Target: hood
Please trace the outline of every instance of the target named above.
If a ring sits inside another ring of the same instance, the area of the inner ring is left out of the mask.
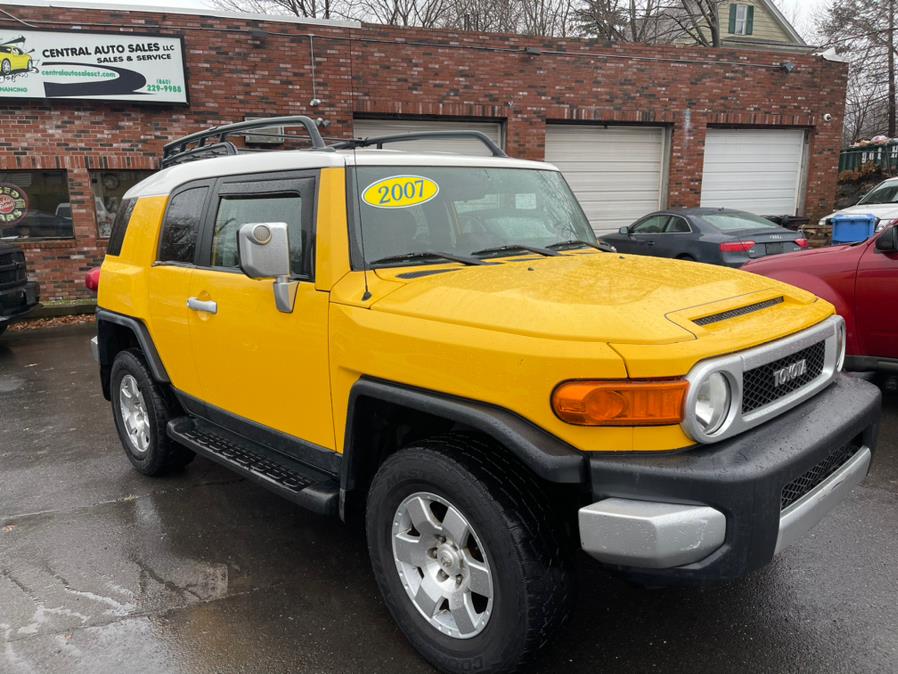
[[[568,255],[461,268],[423,275],[404,269],[379,269],[378,276],[405,283],[372,305],[373,310],[544,338],[642,344],[678,342],[695,339],[695,334],[681,318],[686,309],[701,317],[704,305],[714,305],[708,313],[744,306],[752,301],[744,296],[762,294],[784,296],[789,305],[813,303],[815,296],[767,278],[723,267],[667,259],[604,253]]]
[[[893,203],[889,204],[864,204],[852,206],[829,214],[821,219],[828,220],[837,215],[860,215],[871,214],[882,220],[898,219],[898,203]]]

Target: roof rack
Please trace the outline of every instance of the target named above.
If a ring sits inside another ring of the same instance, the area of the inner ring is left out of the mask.
[[[229,136],[246,133],[247,131],[275,126],[303,126],[308,134],[313,150],[333,150],[324,142],[314,120],[306,116],[299,115],[264,118],[223,125],[185,136],[164,146],[161,164],[163,168],[187,161],[217,156],[238,154],[238,148],[231,142],[226,140]],[[212,144],[206,144],[209,139],[216,139]]]
[[[480,141],[488,148],[494,157],[505,157],[509,156],[490,138],[480,131],[424,131],[365,138],[341,140],[328,145],[322,137],[315,121],[308,117],[300,115],[264,118],[223,125],[185,136],[163,146],[162,168],[192,160],[238,154],[238,147],[226,139],[233,135],[242,135],[251,130],[282,126],[303,126],[308,134],[312,150],[333,151],[337,149],[351,149],[374,146],[381,150],[385,144],[426,139],[468,138]],[[273,134],[279,137],[305,138],[301,136]]]
[[[454,130],[450,131],[423,131],[359,139],[351,139],[335,143],[330,146],[335,149],[352,149],[360,147],[369,147],[374,146],[380,149],[386,144],[426,139],[441,138],[469,138],[481,141],[490,151],[493,157],[504,157],[508,156],[494,141],[485,134],[479,131],[469,130],[471,131]]]

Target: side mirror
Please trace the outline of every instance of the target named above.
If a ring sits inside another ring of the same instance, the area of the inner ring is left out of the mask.
[[[292,313],[299,281],[290,280],[290,256],[288,232],[288,224],[281,222],[274,223],[248,223],[241,226],[238,232],[238,244],[240,267],[244,274],[253,279],[274,279],[274,291],[276,306],[282,313]]]
[[[887,229],[876,239],[875,246],[877,251],[887,253],[898,252],[898,227],[892,226]]]
[[[629,236],[630,232],[629,227],[620,227],[618,231],[620,235]]]

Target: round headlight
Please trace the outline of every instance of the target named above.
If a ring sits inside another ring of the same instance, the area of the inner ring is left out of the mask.
[[[840,320],[837,326],[836,333],[836,350],[837,358],[836,367],[837,371],[841,371],[844,364],[846,352],[846,329],[844,320]]]
[[[726,376],[719,372],[715,372],[704,379],[699,386],[695,399],[694,408],[694,415],[703,432],[707,434],[712,434],[719,430],[729,414],[732,396],[729,382]]]

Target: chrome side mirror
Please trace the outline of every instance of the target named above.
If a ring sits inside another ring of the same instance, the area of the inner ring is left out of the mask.
[[[253,279],[262,279],[273,278],[275,300],[278,310],[284,313],[292,313],[299,282],[290,279],[290,255],[287,223],[277,222],[275,223],[248,223],[241,226],[238,232],[238,244],[240,267],[244,274]]]

